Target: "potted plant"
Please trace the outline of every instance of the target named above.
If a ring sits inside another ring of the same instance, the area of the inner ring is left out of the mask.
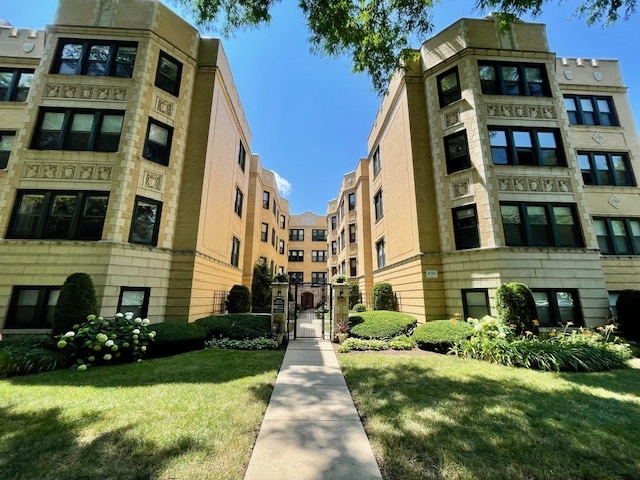
[[[349,332],[349,321],[348,317],[344,316],[340,318],[336,321],[337,334],[338,342],[341,344],[345,341],[348,336]]]
[[[337,284],[342,284],[347,282],[347,276],[344,274],[335,274],[332,279],[332,283]]]

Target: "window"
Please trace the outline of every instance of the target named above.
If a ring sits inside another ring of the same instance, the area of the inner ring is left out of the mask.
[[[114,152],[118,149],[124,115],[122,111],[96,110],[62,109],[45,108],[40,110],[39,116],[31,148],[43,150],[68,150]]]
[[[331,230],[336,230],[337,228],[337,218],[335,215],[331,217]]]
[[[456,66],[454,68],[438,76],[437,79],[438,92],[441,108],[454,102],[461,99],[461,89],[459,81],[458,70]]]
[[[280,218],[280,227],[281,229],[285,229],[286,227],[286,217],[283,215],[281,215]]]
[[[304,229],[290,229],[289,236],[289,240],[292,241],[304,241]]]
[[[181,80],[182,64],[174,58],[164,52],[161,51],[159,57],[155,81],[155,86],[156,86],[175,96],[179,95],[180,84]]]
[[[263,195],[262,206],[263,208],[268,210],[270,205],[270,192],[266,191],[263,191]]]
[[[138,196],[136,196],[129,239],[130,243],[156,246],[157,242],[161,216],[162,202]]]
[[[489,136],[493,163],[499,165],[521,165],[544,166],[564,166],[565,162],[560,139],[560,134],[558,130],[519,128],[505,128],[489,127]]]
[[[26,69],[0,68],[0,101],[26,102],[30,87],[33,81],[34,69]]]
[[[345,212],[344,206],[344,202],[343,200],[340,204],[339,211],[340,216],[340,220],[342,220],[344,218]]]
[[[117,311],[122,313],[131,312],[134,318],[138,317],[143,318],[147,317],[150,292],[150,288],[146,287],[121,287],[118,304]]]
[[[243,172],[245,171],[246,159],[246,150],[241,140],[239,143],[238,163]]]
[[[444,137],[445,152],[447,167],[447,173],[449,174],[466,169],[471,167],[470,155],[468,149],[466,132],[464,129],[463,131]]]
[[[273,211],[274,215],[276,215],[277,209],[277,205],[275,197],[273,200]]]
[[[346,274],[346,262],[344,259],[341,263],[341,272],[342,274]]]
[[[355,243],[356,241],[356,224],[350,224],[349,227],[349,243]]]
[[[375,194],[374,199],[374,205],[375,217],[376,221],[380,219],[383,215],[382,194],[382,190],[380,190]]]
[[[336,267],[331,267],[331,275],[334,276],[338,274],[338,268]]]
[[[487,62],[483,61],[479,63],[479,75],[483,94],[527,96],[550,96],[550,92],[546,76],[546,70],[543,64],[516,63],[498,62]]]
[[[13,147],[13,143],[15,139],[15,132],[0,132],[0,169],[6,169],[7,167],[9,158]]]
[[[340,251],[341,251],[345,248],[346,244],[345,237],[345,231],[343,228],[340,233]]]
[[[463,289],[461,292],[465,319],[471,317],[471,318],[480,319],[487,315],[491,315],[488,292],[488,289]]]
[[[289,272],[289,277],[290,283],[296,284],[297,283],[304,283],[304,273],[302,272]]]
[[[357,258],[350,258],[349,261],[349,269],[350,271],[349,276],[352,277],[356,277],[357,275]]]
[[[619,296],[621,292],[609,291],[608,293],[611,316],[612,316],[614,320],[618,321],[617,308],[617,301]]]
[[[323,229],[312,229],[312,241],[326,241],[327,235],[327,231]]]
[[[574,204],[521,204],[501,204],[501,212],[506,244],[510,246],[550,247],[583,247],[582,236]]]
[[[326,262],[327,260],[327,254],[326,250],[313,250],[312,253],[312,262]]]
[[[348,194],[348,211],[352,211],[355,210],[356,203],[355,194],[354,192]]]
[[[268,223],[261,222],[261,241],[264,242],[268,242],[268,237],[269,227]]]
[[[382,239],[376,243],[376,247],[377,259],[378,268],[382,268],[386,265],[385,250],[385,244],[384,239]]]
[[[331,240],[331,251],[332,255],[337,255],[337,241],[333,240],[332,242]]]
[[[377,176],[381,168],[380,153],[379,148],[378,146],[374,152],[372,160],[373,164],[374,178]]]
[[[302,250],[289,250],[288,260],[294,262],[303,262],[304,260],[304,251]]]
[[[147,133],[142,156],[147,159],[159,164],[167,166],[169,163],[170,152],[173,132],[173,128],[152,118],[149,118]]]
[[[279,254],[283,255],[285,252],[285,241],[281,239],[280,241],[279,239]]]
[[[585,185],[602,185],[625,186],[634,186],[633,179],[630,167],[627,154],[617,153],[591,152],[578,152],[578,157],[583,179]]]
[[[239,263],[240,247],[240,241],[237,237],[233,236],[232,239],[232,244],[231,257],[230,262],[232,266],[237,267],[238,267]],[[266,259],[264,259],[264,263],[266,264]]]
[[[480,247],[480,240],[478,230],[476,206],[474,205],[453,209],[453,219],[455,239],[456,249],[460,250]]]
[[[275,248],[276,242],[276,235],[275,230],[273,227],[271,233],[271,243]]]
[[[532,292],[536,306],[538,320],[541,326],[549,326],[566,325],[567,322],[571,322],[576,326],[582,326],[583,322],[577,290],[571,289],[532,289]]]
[[[109,192],[47,191],[37,190],[35,191],[18,191],[15,206],[7,236],[9,238],[38,239],[101,240],[102,233],[108,202]]]
[[[55,309],[58,299],[60,291],[60,286],[14,286],[12,292],[5,328],[10,329],[26,329],[51,328]]]
[[[317,284],[322,284],[327,283],[327,273],[325,272],[312,272],[312,283]]]
[[[237,186],[236,189],[236,193],[234,209],[235,213],[240,217],[242,217],[243,195],[241,191]]]
[[[593,223],[597,238],[601,254],[606,255],[640,255],[640,219],[636,218],[594,218]]]
[[[64,39],[59,42],[51,73],[69,75],[110,76],[128,78],[132,78],[137,51],[137,43],[123,42],[88,41],[79,39]]]
[[[572,125],[589,125],[612,126],[620,126],[613,106],[612,97],[582,96],[568,95],[563,97],[571,126]]]

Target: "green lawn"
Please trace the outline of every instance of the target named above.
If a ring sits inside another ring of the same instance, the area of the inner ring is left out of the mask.
[[[61,371],[0,380],[0,476],[3,480],[16,479],[94,480],[111,479],[242,479],[284,352],[280,351],[249,351],[205,350],[162,359],[150,360],[134,364],[94,368],[85,372]]]
[[[519,369],[442,355],[414,356],[393,356],[369,353],[339,355],[339,359],[385,479],[441,479],[445,480],[476,479],[532,480],[537,479],[579,480],[612,479],[640,479],[640,360],[634,360],[631,368],[592,374],[559,374]]]

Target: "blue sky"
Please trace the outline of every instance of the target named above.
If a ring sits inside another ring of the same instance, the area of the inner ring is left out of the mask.
[[[290,200],[292,214],[310,210],[321,215],[326,212],[327,201],[337,196],[342,176],[355,168],[359,158],[367,156],[367,138],[381,100],[371,91],[368,77],[352,74],[349,58],[325,58],[311,54],[306,40],[309,34],[296,2],[286,1],[274,7],[272,24],[260,28],[239,32],[223,42],[253,135],[251,151],[260,155],[264,167],[275,171],[291,185],[285,196]],[[550,47],[558,56],[592,58],[619,58],[636,121],[640,120],[640,67],[638,48],[640,37],[640,13],[628,21],[621,21],[611,28],[587,27],[583,19],[571,17],[579,1],[568,0],[559,5],[551,1],[537,21],[546,23]],[[14,2],[3,1],[0,15],[17,27],[42,28],[53,20],[56,4],[55,0],[21,0]],[[434,9],[434,34],[461,17],[482,17],[486,12],[475,11],[473,0],[444,1]],[[208,36],[216,36],[215,32],[203,32]]]

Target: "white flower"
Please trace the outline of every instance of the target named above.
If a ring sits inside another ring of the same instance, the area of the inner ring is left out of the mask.
[[[115,317],[118,318],[123,318],[124,316],[124,314],[119,312],[120,313],[116,313]]]
[[[145,326],[150,324],[150,322],[148,318],[146,318],[142,320],[142,325],[144,325]]]
[[[124,314],[126,320],[131,320],[133,317],[133,313],[131,312],[126,312],[125,315]]]
[[[152,332],[148,332],[150,333],[148,334],[150,338],[154,338],[156,336],[156,332],[154,331],[150,331]]]
[[[482,330],[482,328],[483,328],[481,324],[478,324],[474,325],[474,330],[478,332]]]
[[[141,349],[144,353],[147,349],[147,348],[146,346],[142,346]]]
[[[107,361],[111,360],[112,359],[112,355],[110,354],[105,354],[103,357],[104,360]]]
[[[131,332],[136,335],[140,334],[140,330],[136,328],[137,329],[135,329]]]
[[[110,347],[114,345],[114,341],[113,340],[109,340],[105,342],[105,346],[108,347]]]
[[[64,336],[65,337],[72,337],[76,334],[74,333],[76,332],[71,331],[67,332]]]
[[[142,323],[142,319],[139,317],[138,316],[135,320],[135,323],[140,324]]]
[[[79,371],[86,371],[87,369],[87,365],[85,364],[81,364],[83,365],[79,365],[77,369]]]

